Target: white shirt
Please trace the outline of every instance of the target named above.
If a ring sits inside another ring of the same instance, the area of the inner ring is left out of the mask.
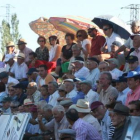
[[[34,101],[34,104],[38,105],[36,104],[40,101],[41,95],[40,91],[36,90],[32,96]]]
[[[123,105],[124,104],[125,106],[127,95],[130,91],[129,87],[127,87],[127,88],[122,91],[123,92],[119,92],[118,96],[117,101],[121,101]]]
[[[114,41],[117,41],[121,43],[122,46],[124,44],[120,36],[117,34],[113,32],[110,37],[106,37],[106,41],[108,49],[108,52],[111,52],[111,46]]]
[[[116,79],[121,76],[122,76],[123,72],[116,68],[115,68],[111,71],[110,72],[112,76],[112,79]]]
[[[66,94],[66,98],[72,98],[76,96],[77,94],[76,90],[74,88],[73,90]]]
[[[24,61],[20,66],[17,62],[16,64],[14,68],[13,68],[11,72],[15,74],[15,78],[18,79],[27,78],[28,67],[27,66]]]
[[[128,49],[134,48],[133,45],[133,40],[129,37],[124,44],[125,47],[130,48]]]
[[[96,129],[100,134],[101,130],[101,127],[98,121],[93,115],[89,114],[88,114],[82,118],[83,120],[89,123],[95,127],[93,128],[97,128]]]
[[[93,69],[93,70],[89,72],[89,74],[86,79],[91,81],[92,82],[92,86],[93,86],[97,83],[96,82],[99,78],[100,72],[98,68],[97,68]]]
[[[82,68],[74,73],[74,76],[77,78],[86,78],[89,74],[89,69],[84,66]]]
[[[59,91],[55,91],[54,93],[50,95],[48,104],[52,105],[53,107],[57,105],[58,104],[57,100],[60,96],[58,92]]]
[[[81,42],[82,47],[85,51],[86,49],[86,47],[85,47],[87,44],[91,45],[91,43],[89,39],[85,39],[82,41]]]
[[[94,102],[94,101],[98,101],[99,100],[99,96],[98,93],[97,93],[91,89],[90,89],[88,93],[85,95],[85,99],[88,101],[89,101],[90,104]]]
[[[51,46],[49,53],[49,61],[53,61],[51,60],[56,56],[54,55],[58,52],[56,52],[58,45],[57,43],[55,46]]]
[[[9,72],[14,71],[13,70],[17,62],[14,62],[12,66],[11,65],[11,68],[9,64],[6,64],[6,71]],[[9,70],[10,70],[11,71],[9,71]]]

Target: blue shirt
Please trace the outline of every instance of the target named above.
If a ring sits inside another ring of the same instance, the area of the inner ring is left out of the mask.
[[[137,66],[136,70],[135,68],[134,71],[140,72],[140,66]]]
[[[49,96],[50,97],[49,95],[46,99],[42,98],[39,100],[45,100],[48,104],[49,100]]]
[[[85,95],[83,92],[79,91],[78,91],[76,96],[72,98],[71,99],[74,105],[75,104],[76,104],[79,99],[84,99]]]

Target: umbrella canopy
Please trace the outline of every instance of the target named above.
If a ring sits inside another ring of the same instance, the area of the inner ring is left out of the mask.
[[[102,29],[104,24],[110,23],[113,24],[114,30],[115,33],[119,34],[121,38],[126,39],[128,39],[131,34],[131,31],[129,26],[128,25],[127,26],[125,22],[118,18],[114,16],[110,15],[100,15],[102,16],[95,17],[92,21]]]
[[[48,46],[50,45],[49,42],[48,38],[52,35],[56,35],[58,37],[60,44],[60,45],[64,45],[65,43],[65,39],[64,41],[65,35],[65,33],[57,30],[55,28],[51,23],[50,24],[47,18],[45,18],[42,17],[38,19],[29,23],[30,28],[37,34],[41,36],[44,36],[47,40],[47,41],[46,45]]]
[[[97,27],[98,29],[98,26],[92,22],[91,21],[90,19],[82,18],[84,17],[74,16],[68,16],[64,17],[50,17],[49,22],[53,24],[56,29],[64,32],[67,33],[69,32],[70,33],[76,34],[77,31],[81,29],[86,30],[89,28],[93,27]]]

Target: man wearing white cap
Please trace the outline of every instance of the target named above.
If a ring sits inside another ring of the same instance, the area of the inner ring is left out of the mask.
[[[15,66],[12,70],[11,72],[16,76],[14,77],[20,81],[26,81],[27,79],[27,74],[26,73],[28,72],[28,68],[24,61],[25,59],[25,55],[23,53],[19,53],[18,57],[17,58],[17,62]]]

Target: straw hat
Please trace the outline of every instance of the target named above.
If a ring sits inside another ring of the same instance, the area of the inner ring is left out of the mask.
[[[6,47],[10,47],[13,46],[14,47],[15,46],[14,42],[11,41],[7,43],[6,46]]]
[[[18,58],[25,58],[25,54],[21,53],[19,53],[17,57]]]
[[[33,105],[34,103],[30,100],[32,99],[25,99],[24,102],[24,106],[29,105]]]
[[[91,110],[89,106],[89,102],[87,100],[83,99],[79,99],[77,103],[78,104],[74,104],[69,107],[69,108],[73,108],[77,110],[78,112],[83,113],[90,113]]]
[[[24,40],[26,39],[21,38],[20,40],[19,38],[17,45],[26,44],[28,43]]]

